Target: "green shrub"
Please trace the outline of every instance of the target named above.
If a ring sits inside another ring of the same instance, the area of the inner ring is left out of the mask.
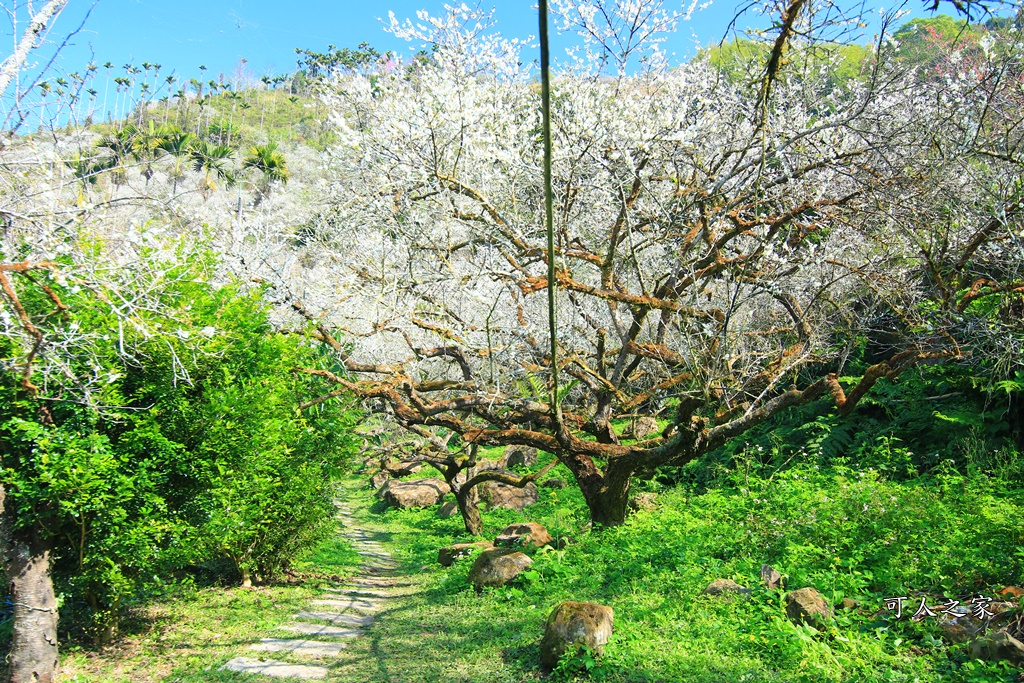
[[[9,372],[0,377],[0,480],[6,492],[5,506],[17,524],[52,546],[56,589],[63,594],[63,628],[86,628],[99,643],[111,637],[126,606],[200,566],[216,574],[228,559],[240,575],[270,579],[300,553],[316,544],[333,528],[333,483],[354,450],[349,431],[355,417],[352,405],[336,400],[302,410],[299,404],[325,391],[312,376],[293,372],[298,367],[324,367],[328,360],[300,336],[274,334],[259,292],[245,292],[237,285],[216,287],[203,283],[203,263],[188,262],[170,267],[156,297],[167,305],[146,335],[128,325],[120,326],[127,346],[137,348],[131,358],[120,352],[119,323],[107,307],[54,281],[69,313],[51,322],[55,335],[66,329],[85,333],[95,344],[65,359],[71,368],[101,379],[93,389],[94,403],[31,399],[17,389],[20,378]]]

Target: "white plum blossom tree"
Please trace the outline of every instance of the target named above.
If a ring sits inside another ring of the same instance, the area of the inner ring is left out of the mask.
[[[630,72],[629,54],[653,54],[659,30],[672,28],[679,17],[656,0],[557,5],[565,24],[582,28],[590,58],[603,51],[614,68],[585,70],[575,62],[553,76],[553,127],[559,374],[572,380],[559,394],[560,416],[548,398],[551,361],[545,295],[547,268],[538,92],[523,43],[494,34],[488,14],[462,7],[414,22],[390,21],[395,35],[426,44],[428,57],[389,73],[343,75],[324,85],[342,143],[334,152],[333,208],[312,223],[316,239],[303,245],[315,268],[278,274],[303,312],[333,341],[341,363],[329,379],[387,410],[401,426],[445,440],[447,450],[467,454],[471,446],[531,445],[551,452],[572,471],[598,524],[623,522],[631,479],[663,465],[686,463],[793,404],[829,395],[846,414],[875,383],[922,363],[968,359],[979,347],[1007,349],[1007,363],[1019,367],[1020,334],[1005,315],[997,325],[976,303],[1005,307],[1022,288],[1019,177],[1019,35],[1007,32],[1003,45],[969,64],[950,58],[943,78],[915,73],[891,59],[884,39],[875,48],[861,78],[837,81],[833,53],[813,41],[815,14],[796,1],[764,45],[767,58],[742,80],[731,79],[700,57],[673,69],[657,58]],[[889,355],[851,384],[840,381],[847,341],[886,320]],[[662,433],[629,442],[612,420],[641,413],[660,414],[666,425]]]

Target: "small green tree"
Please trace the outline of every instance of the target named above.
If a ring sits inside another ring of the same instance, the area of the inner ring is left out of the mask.
[[[217,184],[211,176],[215,175],[229,184],[234,183],[234,176],[229,167],[228,163],[234,155],[234,150],[225,145],[214,144],[207,141],[197,140],[190,150],[190,155],[194,171],[205,171],[205,175],[199,186],[205,196],[208,192],[217,190]]]
[[[155,153],[160,156],[169,156],[173,158],[173,167],[171,172],[172,186],[172,192],[177,193],[177,185],[184,176],[182,161],[190,156],[198,141],[193,134],[184,131],[178,126],[171,124],[166,124],[163,128],[162,138],[156,146]]]
[[[269,197],[274,182],[280,182],[286,184],[290,174],[284,154],[278,150],[276,143],[272,142],[263,145],[255,145],[250,147],[243,162],[243,170],[255,170],[263,176],[257,188],[259,195],[257,203],[264,198]]]

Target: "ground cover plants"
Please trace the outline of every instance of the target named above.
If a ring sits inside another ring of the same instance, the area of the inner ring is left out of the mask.
[[[541,502],[520,513],[504,510],[484,511],[484,538],[493,538],[507,523],[540,521],[554,534],[576,539],[563,550],[544,549],[534,555],[534,564],[515,584],[477,594],[466,580],[469,562],[437,570],[431,587],[441,607],[420,609],[382,628],[405,629],[414,623],[423,627],[424,648],[454,649],[453,661],[478,663],[468,671],[433,662],[416,670],[417,680],[531,680],[539,675],[537,642],[548,612],[562,600],[589,600],[614,607],[617,631],[603,658],[578,657],[554,673],[555,677],[621,681],[770,681],[1016,681],[1020,673],[1008,664],[970,661],[964,645],[948,645],[934,619],[917,623],[907,618],[922,596],[992,596],[1007,585],[1018,585],[1023,570],[1020,454],[1011,446],[966,436],[954,441],[927,440],[939,462],[908,478],[905,472],[877,468],[880,464],[900,463],[909,453],[895,444],[921,433],[886,419],[889,440],[876,447],[874,465],[849,465],[850,444],[831,456],[818,454],[796,461],[772,444],[768,427],[761,439],[738,441],[689,468],[693,473],[665,472],[673,486],[649,485],[660,492],[653,508],[633,513],[623,527],[586,531],[587,509],[577,490],[542,489]],[[434,511],[387,510],[384,524],[409,531],[393,535],[410,565],[436,566],[436,548],[466,537],[458,518],[440,520]],[[763,588],[759,579],[763,562],[785,574],[788,588],[817,587],[833,605],[848,597],[859,603],[822,630],[796,625],[787,619],[781,591]],[[710,581],[727,577],[753,589],[750,598],[731,599],[702,595]],[[819,448],[820,436],[813,431],[803,438],[790,436],[785,445],[797,452]],[[908,595],[908,611],[899,620],[885,607],[887,597]],[[918,419],[943,419],[919,410]],[[568,476],[560,466],[552,474]]]

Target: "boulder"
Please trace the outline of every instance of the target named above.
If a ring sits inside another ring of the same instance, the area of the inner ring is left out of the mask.
[[[391,479],[379,490],[377,495],[389,506],[403,508],[429,507],[440,502],[449,491],[448,485],[440,479],[424,479],[407,482]]]
[[[721,578],[711,582],[703,592],[708,595],[720,595],[724,594],[731,595],[750,595],[751,589],[745,587],[730,579]]]
[[[635,419],[627,429],[624,436],[638,440],[642,440],[655,435],[661,431],[655,418],[646,416]]]
[[[563,655],[568,651],[571,657],[579,647],[585,646],[596,655],[600,655],[612,632],[613,626],[613,611],[611,607],[592,603],[563,602],[554,609],[546,622],[544,635],[540,644],[542,665],[549,670],[554,669]]]
[[[473,467],[462,471],[457,474],[455,480],[457,484],[461,485],[478,474],[485,471],[503,471],[503,459],[499,461],[487,460],[480,462]]]
[[[532,481],[521,488],[493,481],[481,483],[477,488],[480,499],[485,502],[492,508],[506,508],[520,511],[527,506],[538,502],[539,497],[536,485]]]
[[[781,574],[777,570],[766,564],[762,564],[760,572],[761,574],[761,579],[767,589],[776,589],[782,586],[783,583]]]
[[[631,498],[630,498],[627,505],[630,510],[635,512],[643,510],[652,510],[655,506],[655,499],[657,498],[657,494],[650,492],[642,492]]]
[[[388,473],[383,471],[379,471],[370,478],[370,485],[375,491],[380,489],[389,479],[390,477]]]
[[[409,461],[388,462],[382,464],[382,470],[390,474],[392,477],[399,478],[418,472],[423,466],[423,462],[416,460]]]
[[[832,610],[827,602],[816,589],[808,587],[792,591],[786,595],[787,608],[787,614],[791,620],[797,623],[804,623],[816,627],[821,627],[834,616]]]
[[[1006,623],[1014,616],[1013,603],[1005,602],[987,604],[986,609],[995,616],[989,617],[975,613],[975,607],[969,603],[956,606],[945,610],[937,616],[936,621],[942,633],[943,640],[950,644],[965,643],[978,636],[984,634],[989,628],[997,628]]]
[[[524,446],[508,446],[505,450],[503,458],[505,467],[522,466],[532,466],[538,463],[538,452],[536,448]]]
[[[502,586],[512,581],[523,571],[532,564],[531,558],[521,552],[512,549],[500,548],[491,548],[482,551],[475,561],[469,573],[468,579],[478,591],[484,587],[495,587]]]
[[[971,658],[989,661],[1006,661],[1018,666],[1024,665],[1024,643],[1013,637],[1005,630],[1001,630],[976,640],[970,644],[969,650]]]
[[[860,603],[852,598],[846,597],[836,606],[836,610],[852,610],[857,609],[860,605]]]
[[[449,567],[457,560],[468,557],[478,550],[492,548],[491,544],[485,541],[480,541],[471,543],[458,543],[439,549],[438,554],[438,561],[442,566]]]
[[[533,522],[508,525],[496,538],[494,544],[498,546],[511,547],[522,547],[526,546],[541,547],[553,542],[553,538],[543,525]]]
[[[566,482],[559,478],[550,478],[540,483],[540,486],[544,488],[559,489],[563,489],[567,486]]]
[[[441,518],[449,518],[460,514],[460,511],[457,502],[453,501],[449,501],[442,504],[439,508],[438,513]]]

